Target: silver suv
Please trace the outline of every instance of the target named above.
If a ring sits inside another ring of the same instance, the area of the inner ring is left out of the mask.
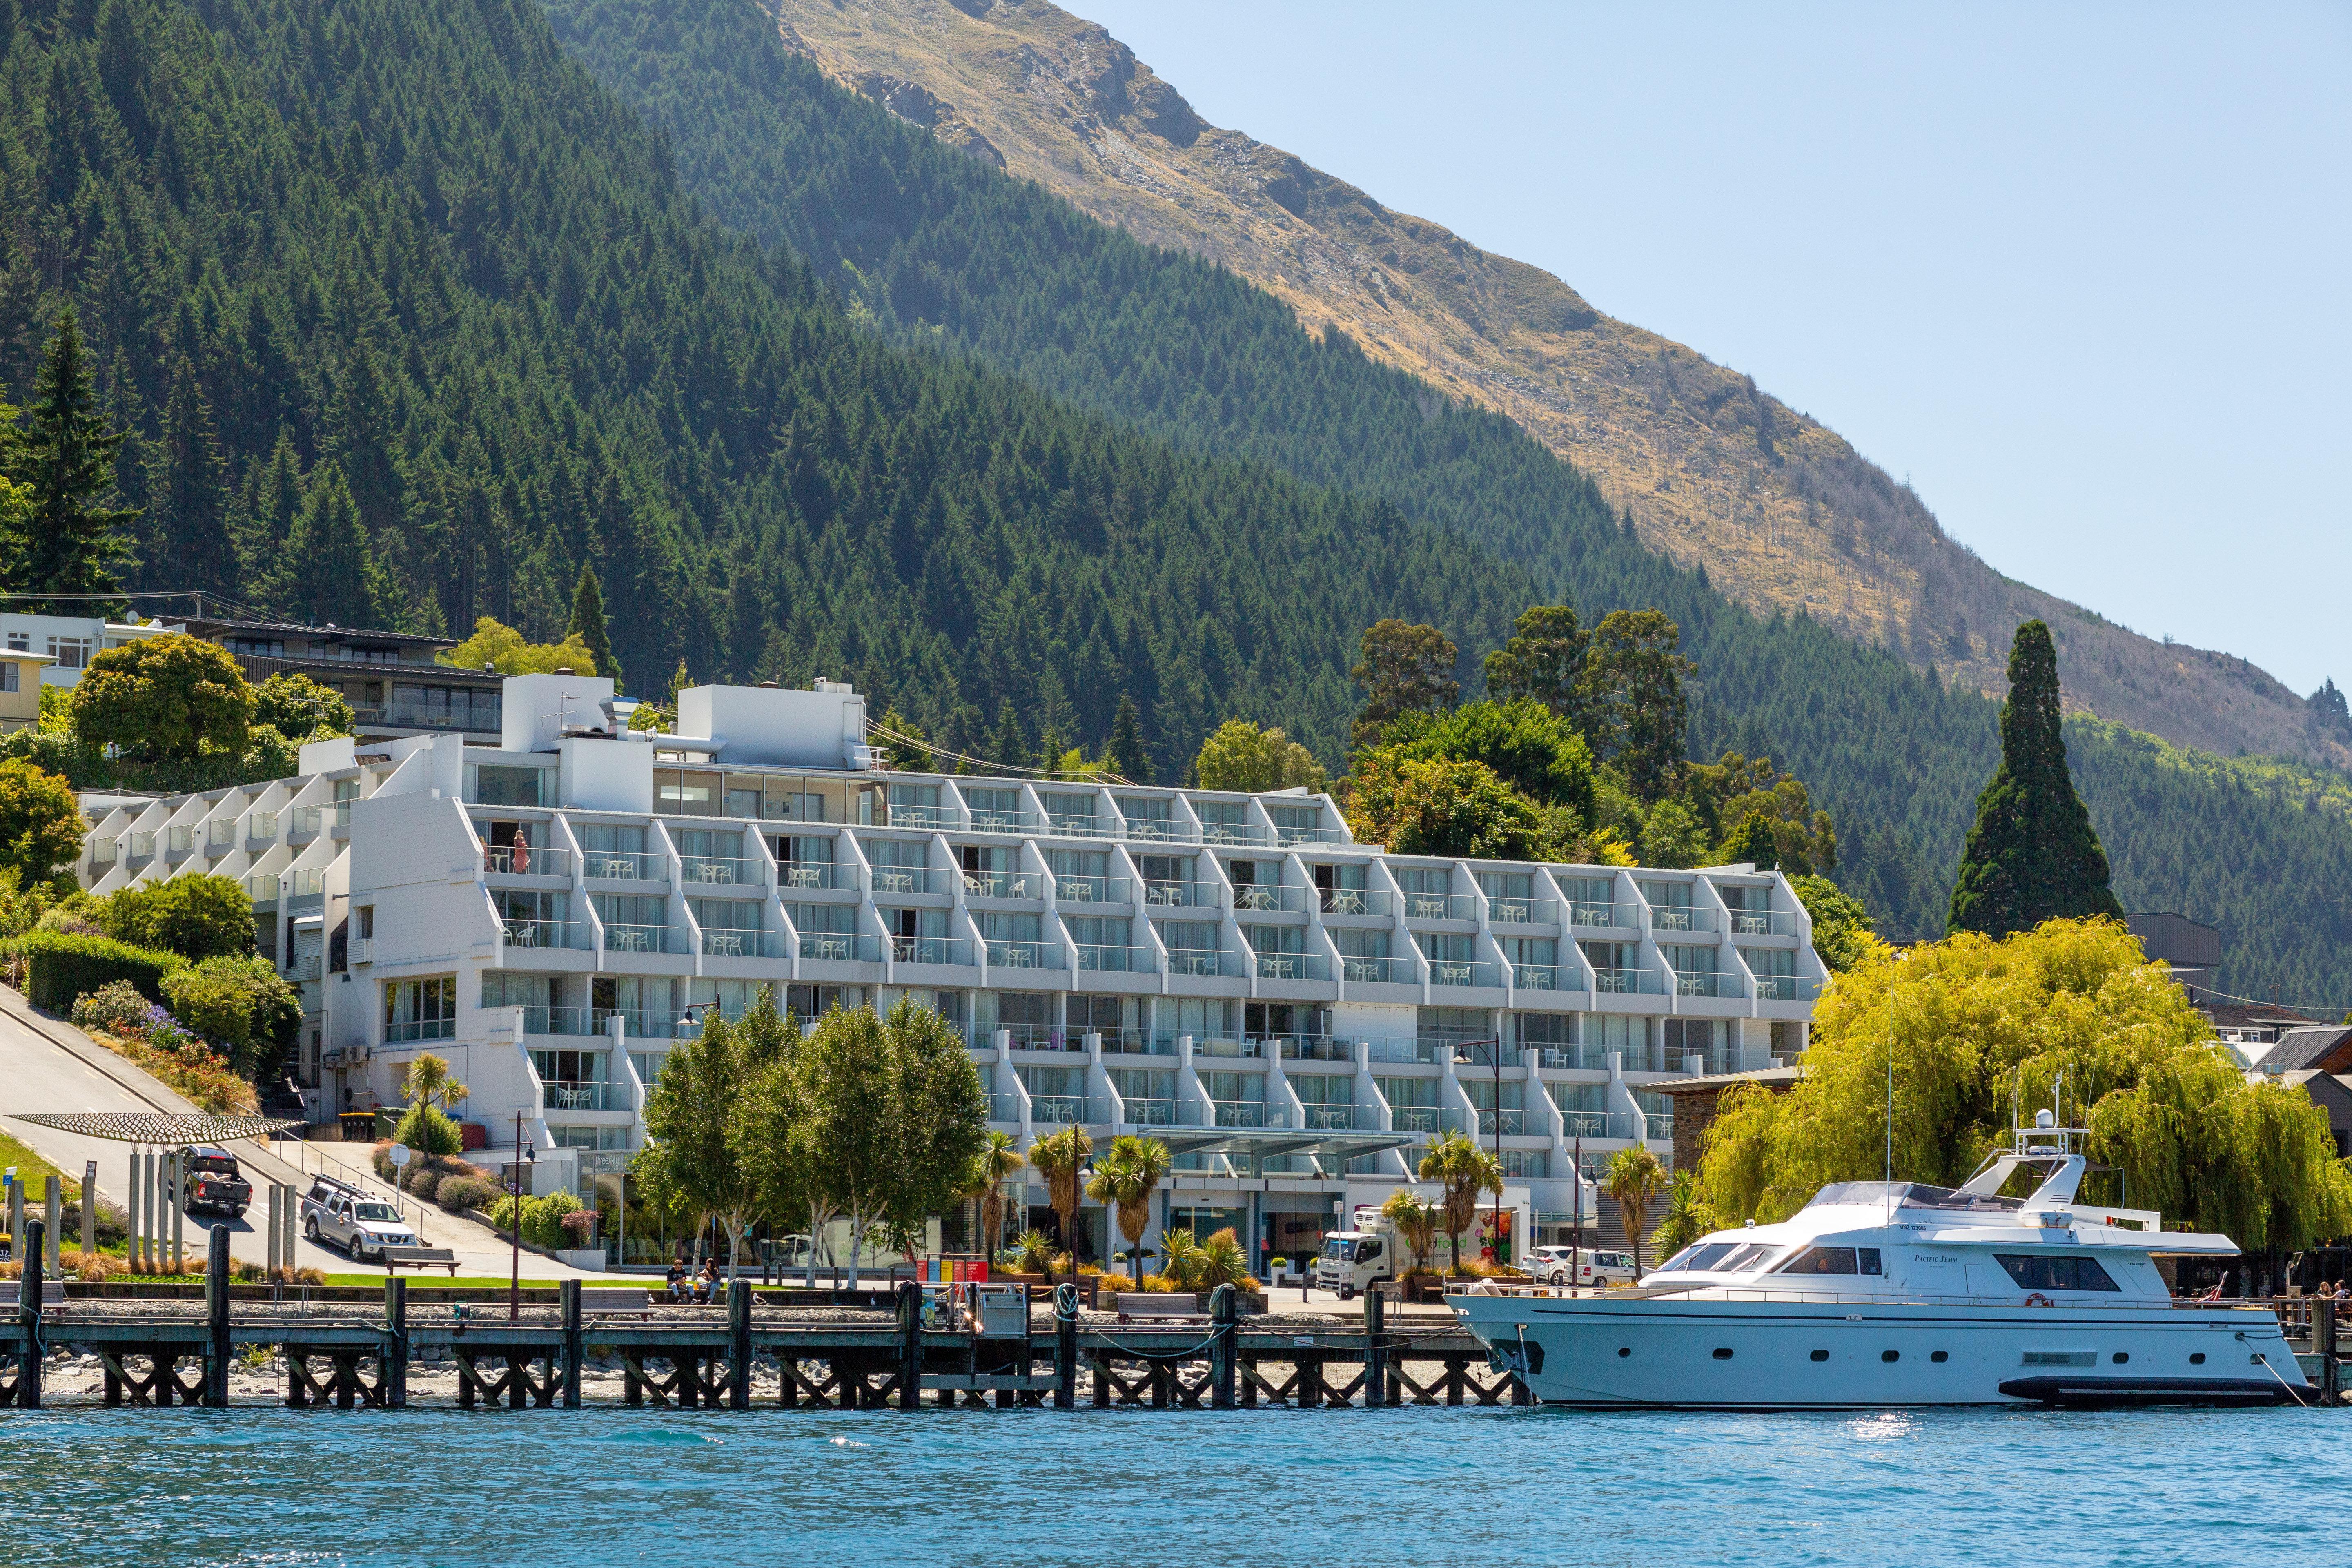
[[[394,1205],[333,1178],[319,1177],[301,1204],[304,1233],[313,1243],[331,1242],[344,1248],[354,1260],[364,1261],[380,1256],[385,1247],[416,1247],[419,1239]]]

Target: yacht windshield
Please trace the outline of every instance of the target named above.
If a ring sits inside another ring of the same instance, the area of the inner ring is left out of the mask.
[[[1757,1268],[1783,1250],[1778,1244],[1737,1244],[1733,1252],[1715,1263],[1711,1271],[1727,1273],[1742,1273]]]
[[[2013,1212],[2021,1208],[2022,1200],[1961,1193],[1924,1184],[1853,1181],[1830,1184],[1819,1190],[1805,1207],[1836,1205],[1864,1205],[1908,1208],[1970,1212]]]
[[[1742,1244],[1735,1243],[1701,1243],[1686,1247],[1658,1268],[1657,1272],[1685,1271],[1707,1271],[1716,1268],[1720,1260],[1739,1249]]]

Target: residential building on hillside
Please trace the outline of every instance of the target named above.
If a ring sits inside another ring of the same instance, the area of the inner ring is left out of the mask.
[[[221,646],[235,658],[249,681],[257,683],[279,673],[300,673],[341,694],[354,708],[360,739],[366,741],[453,733],[475,743],[495,746],[500,735],[501,680],[496,670],[462,669],[437,662],[436,655],[456,646],[452,639],[396,632],[199,616],[117,623],[104,618],[0,613],[0,651],[46,654],[41,683],[71,688],[99,652],[167,632],[188,634]]]
[[[621,1173],[644,1138],[646,1088],[709,1010],[739,1016],[765,990],[805,1022],[832,1007],[912,1000],[936,1009],[966,1039],[991,1098],[992,1124],[1028,1142],[1066,1124],[1165,1139],[1178,1161],[1154,1223],[1236,1227],[1254,1258],[1310,1254],[1333,1224],[1406,1183],[1423,1145],[1457,1129],[1499,1148],[1521,1223],[1547,1240],[1576,1204],[1570,1152],[1580,1142],[1588,1176],[1621,1147],[1673,1148],[1671,1108],[1651,1083],[1757,1070],[1799,1055],[1823,979],[1802,908],[1781,876],[1743,866],[1681,870],[1442,859],[1356,844],[1329,797],[885,771],[867,744],[864,700],[840,682],[804,690],[705,686],[679,694],[677,734],[631,733],[616,723],[611,682],[572,674],[507,679],[496,744],[451,734],[306,745],[299,777],[154,801],[98,800],[79,876],[96,892],[199,870],[238,878],[254,899],[266,951],[302,992],[301,1075],[322,1113],[394,1102],[407,1063],[432,1050],[473,1089],[463,1113],[488,1128],[488,1161],[511,1160],[519,1110],[541,1188],[566,1185],[629,1225],[627,1261],[654,1259],[674,1242],[627,1204]],[[1090,1204],[1078,1249],[1100,1258],[1115,1242]],[[1051,1225],[1034,1179],[1013,1224]]]
[[[40,709],[40,695],[46,671],[55,664],[52,657],[22,649],[0,649],[0,734],[37,724]]]

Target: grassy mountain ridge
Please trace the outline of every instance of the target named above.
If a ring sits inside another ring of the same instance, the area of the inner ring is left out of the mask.
[[[1216,260],[1271,292],[1310,325],[1339,324],[1377,358],[1507,415],[1586,472],[1650,542],[1759,613],[1795,609],[1954,683],[1999,696],[2010,626],[2044,618],[2058,637],[2068,707],[2223,755],[2243,750],[2352,765],[2352,734],[2315,722],[2298,695],[2241,658],[2148,639],[1993,571],[1945,534],[1923,502],[1825,426],[1689,348],[1596,311],[1574,289],[1541,269],[1491,253],[1250,137],[1204,123],[1177,91],[1102,28],[1041,0],[767,0],[786,44],[907,121],[1145,239]]]

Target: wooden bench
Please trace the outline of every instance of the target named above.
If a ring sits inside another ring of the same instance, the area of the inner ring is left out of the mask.
[[[21,1304],[21,1280],[0,1280],[0,1312],[14,1314]],[[65,1294],[62,1282],[55,1279],[47,1279],[43,1280],[42,1303],[44,1310],[64,1304]]]
[[[1191,1293],[1153,1293],[1136,1291],[1121,1291],[1118,1300],[1118,1321],[1125,1322],[1139,1320],[1205,1320],[1207,1315],[1199,1310],[1197,1295]]]
[[[652,1309],[652,1290],[640,1289],[583,1286],[580,1291],[583,1314],[593,1313],[607,1314],[628,1313],[649,1316]]]
[[[404,1266],[420,1269],[430,1267],[445,1267],[453,1279],[457,1270],[457,1261],[454,1249],[440,1247],[386,1246],[380,1250],[379,1260],[383,1264],[388,1277]]]

